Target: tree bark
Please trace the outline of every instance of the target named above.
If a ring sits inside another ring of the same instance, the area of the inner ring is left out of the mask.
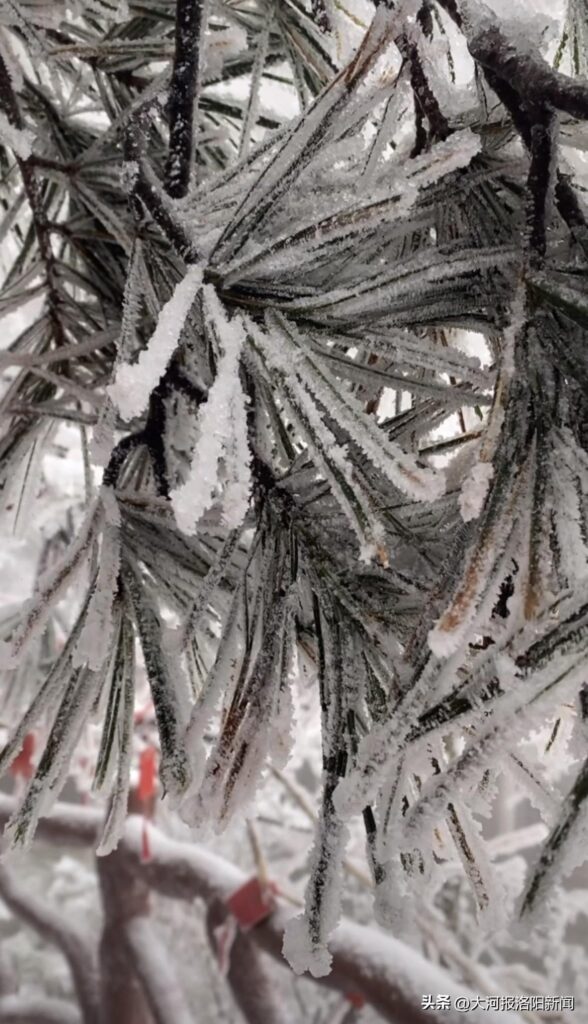
[[[136,975],[125,932],[135,917],[148,915],[149,909],[149,888],[122,851],[118,850],[107,856],[96,858],[104,913],[104,921],[99,952],[101,988],[101,1024],[154,1024],[141,984]]]

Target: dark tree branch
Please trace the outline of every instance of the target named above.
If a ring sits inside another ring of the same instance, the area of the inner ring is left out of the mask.
[[[544,107],[534,116],[531,131],[531,158],[528,177],[529,205],[528,211],[529,249],[529,264],[534,269],[540,269],[543,264],[546,253],[546,226],[549,202],[549,194],[553,173],[553,114]]]
[[[473,58],[483,67],[497,74],[503,81],[508,82],[518,95],[526,102],[542,106],[548,104],[581,120],[588,120],[588,83],[580,79],[573,79],[551,68],[540,56],[518,51],[496,22],[490,26],[474,29],[468,35],[468,47]]]
[[[165,197],[157,180],[146,161],[141,161],[135,188],[136,195],[181,259],[188,263],[198,261],[198,252],[193,242],[185,233],[183,229],[175,220],[165,201]]]
[[[408,62],[410,70],[410,80],[415,99],[415,104],[419,106],[422,116],[426,117],[429,124],[432,140],[441,141],[447,138],[451,131],[447,120],[431,88],[423,68],[417,44],[411,41],[404,34],[397,37],[395,42],[404,60]]]
[[[174,198],[180,198],[187,194],[191,176],[195,111],[199,74],[200,42],[203,29],[203,9],[205,0],[177,0],[175,32],[175,52],[169,97],[170,137],[169,152],[165,175],[167,192]]]
[[[487,68],[482,68],[484,75],[489,85],[510,115],[514,125],[528,151],[532,154],[534,144],[533,137],[533,122],[532,111],[537,112],[537,107],[527,105],[508,80],[504,79],[494,70]],[[580,203],[569,178],[558,169],[555,176],[556,180],[554,192],[557,209],[575,238],[588,254],[588,226]],[[538,138],[534,145],[538,145]]]
[[[584,114],[578,115],[583,118],[588,116],[588,83],[570,79],[554,71],[539,58],[519,56],[497,26],[489,31],[494,33],[493,40],[482,40],[478,34],[469,50],[481,66],[488,83],[510,114],[516,127],[528,151],[532,148],[531,123],[522,110],[525,101],[536,99],[544,106],[546,101],[557,107],[556,98],[571,85],[575,85],[574,102],[580,97]],[[588,225],[584,212],[569,178],[558,169],[556,174],[555,197],[558,210],[574,237],[588,256]],[[460,30],[464,30],[464,23],[455,0],[436,0]],[[512,76],[513,64],[518,64],[518,73]],[[547,83],[548,91],[543,94],[539,89],[540,82],[542,90]],[[530,68],[532,74],[528,80],[526,76]]]

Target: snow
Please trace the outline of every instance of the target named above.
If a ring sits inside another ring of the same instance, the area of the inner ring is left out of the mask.
[[[465,522],[478,518],[482,510],[494,473],[493,464],[478,461],[472,467],[462,484],[459,500],[459,505],[462,518]]]
[[[30,603],[1,625],[8,695],[28,709],[0,755],[1,767],[14,760],[29,729],[39,733],[39,763],[9,830],[16,842],[26,841],[60,789],[76,742],[90,761],[99,727],[86,720],[111,712],[95,788],[110,797],[98,853],[140,853],[140,823],[125,821],[133,766],[134,698],[150,684],[163,742],[162,784],[188,824],[223,829],[258,798],[260,782],[291,757],[297,692],[305,666],[314,686],[316,633],[309,607],[318,592],[340,620],[344,666],[336,684],[351,719],[335,722],[333,693],[324,708],[323,747],[347,758],[346,770],[319,821],[302,910],[287,926],[283,949],[296,972],[334,978],[341,988],[381,983],[398,1019],[406,1019],[427,990],[463,995],[464,989],[409,947],[419,941],[471,985],[493,983],[525,954],[498,933],[523,887],[523,916],[544,913],[529,897],[569,914],[561,885],[586,856],[586,813],[569,787],[586,752],[577,688],[585,682],[588,464],[574,410],[582,389],[580,324],[553,336],[547,273],[523,279],[521,241],[508,227],[523,220],[527,159],[519,144],[500,144],[505,112],[478,104],[469,59],[440,6],[432,41],[419,28],[420,0],[379,8],[365,37],[374,10],[365,0],[326,2],[338,34],[324,40],[325,55],[352,59],[347,69],[331,74],[312,35],[302,38],[292,26],[309,22],[297,4],[279,12],[215,8],[202,56],[206,83],[257,37],[243,119],[200,117],[199,146],[230,158],[218,174],[198,163],[202,178],[183,201],[163,205],[203,256],[179,281],[181,253],[152,244],[159,227],[146,218],[138,239],[79,176],[80,197],[130,260],[113,376],[104,393],[110,354],[93,352],[91,333],[59,353],[77,372],[46,371],[59,354],[43,340],[46,322],[6,352],[5,414],[13,397],[28,398],[38,376],[58,392],[46,401],[42,424],[16,441],[0,481],[6,521],[24,530],[43,504],[75,509],[84,503],[82,462],[46,422],[59,401],[84,422],[94,422],[93,459],[106,466],[123,420],[140,431],[153,394],[174,358],[199,395],[167,393],[164,438],[172,498],[156,496],[140,465],[126,493],[102,486],[65,557],[40,580]],[[376,914],[407,941],[338,924],[342,896],[367,917],[372,911],[344,881],[346,840],[363,856],[363,836],[354,819],[369,804],[375,816]],[[149,828],[154,863],[137,869],[174,868],[173,885],[222,902],[241,877],[194,846],[177,848]],[[451,124],[451,135],[413,157],[413,96],[392,41],[406,30]],[[493,2],[511,40],[524,49],[553,50],[558,4]],[[313,52],[318,95],[310,105],[310,81],[281,85],[272,98],[277,120],[293,119],[255,144],[274,75],[289,76],[289,62],[270,63],[283,15],[291,20],[288,44],[301,63]],[[187,1019],[163,956],[158,973],[144,921],[130,936],[171,1018]],[[581,258],[558,220],[549,253],[562,279],[580,282]],[[526,622],[523,604],[533,531],[544,562],[540,602]],[[16,131],[0,114],[0,140],[23,159],[51,142],[35,130]],[[503,787],[509,794],[504,817],[532,809],[544,822],[497,835]],[[274,473],[278,484],[253,502],[253,451]],[[563,713],[573,738],[548,754],[545,730]],[[492,24],[492,11],[474,0],[463,0],[472,33]],[[160,117],[166,71],[141,96],[155,122]],[[85,6],[110,24],[126,16],[114,0],[90,0]],[[449,432],[457,454],[445,474],[430,447]],[[105,141],[126,125],[132,106],[83,154],[88,169]],[[533,412],[513,425],[511,401],[527,383]],[[292,821],[277,798],[262,827],[286,830]],[[15,545],[2,560],[11,576],[31,577]],[[505,578],[514,584],[506,618],[493,611]],[[548,838],[524,881],[520,853]],[[26,37],[6,63],[16,90]],[[283,835],[267,848],[273,869],[291,839]],[[60,313],[71,315],[80,284],[70,282]],[[320,760],[316,721],[301,741]],[[502,486],[505,501],[493,528],[487,512]],[[447,602],[456,591],[460,622],[448,629]],[[558,283],[558,299],[573,306],[580,291]],[[508,1021],[513,1015],[479,1010],[467,1019]],[[460,64],[455,88],[446,67],[449,47]],[[40,23],[55,13],[49,4],[31,3]],[[119,189],[118,166],[95,165]],[[532,435],[544,399],[542,447]],[[138,729],[156,741],[150,709]],[[454,1011],[429,1012],[429,1020],[462,1020]],[[122,185],[131,186],[141,168],[130,161]],[[284,913],[259,928],[273,938]],[[157,325],[142,350],[143,318]],[[562,923],[548,972],[564,946]],[[134,665],[137,630],[146,662]],[[508,430],[521,434],[504,456]],[[560,342],[568,361],[555,373]],[[309,834],[298,830],[300,860]],[[59,101],[77,108],[56,82]],[[97,321],[111,313],[96,302]],[[433,938],[441,920],[446,939]]]
[[[198,425],[199,437],[194,448],[190,469],[186,481],[171,493],[171,501],[178,527],[186,534],[194,533],[202,516],[220,498],[225,523],[230,530],[240,525],[247,512],[251,488],[251,456],[247,442],[246,400],[240,380],[240,356],[245,334],[243,323],[238,315],[229,320],[212,285],[206,285],[203,290],[205,316],[210,329],[219,339],[221,351],[215,380],[200,410]],[[224,479],[221,479],[221,460],[224,460]]]
[[[0,112],[0,140],[3,144],[12,148],[16,155],[24,161],[31,155],[33,144],[35,140],[34,132],[26,128],[22,129],[18,129],[11,125],[4,113]]]
[[[158,318],[157,326],[147,346],[140,354],[136,364],[122,363],[117,370],[115,380],[107,389],[107,393],[124,419],[130,420],[144,412],[148,404],[151,393],[161,379],[176,348],[187,316],[202,285],[202,268],[194,264],[188,271],[183,279],[176,287],[172,296],[162,308]]]

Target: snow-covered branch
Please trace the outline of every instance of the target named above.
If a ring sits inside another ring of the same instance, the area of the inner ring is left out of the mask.
[[[168,162],[166,170],[167,187],[170,195],[175,198],[183,197],[188,190],[193,156],[194,110],[200,70],[200,50],[205,18],[205,0],[178,0],[176,8],[175,55],[169,97],[170,125],[170,141]]]
[[[345,994],[358,991],[387,1021],[414,1024],[459,1024],[463,1015],[442,1010],[442,1019],[436,1010],[420,1008],[421,995],[431,991],[468,996],[467,988],[455,982],[447,972],[398,939],[375,929],[343,922],[335,931],[330,942],[334,965],[331,974],[316,981]],[[117,856],[124,860],[129,878],[134,877],[164,896],[186,900],[201,899],[209,906],[216,902],[225,905],[227,900],[248,878],[244,872],[219,856],[196,845],[169,839],[154,826],[149,825],[150,859],[146,861],[141,857],[143,819],[132,815],[127,821]],[[67,842],[69,836],[86,836],[88,843],[96,842],[101,825],[100,814],[58,803],[49,817],[41,820],[38,837],[54,842]],[[281,907],[248,933],[249,939],[283,965],[282,945],[285,927],[292,914]],[[470,1011],[470,1024],[521,1024],[518,1014],[502,1012],[495,1015],[489,1010]],[[0,820],[6,820],[13,809],[13,801],[6,797],[0,803]],[[75,829],[75,820],[79,816],[79,827]],[[90,834],[92,821],[95,831]]]
[[[581,120],[588,120],[588,82],[567,76],[550,67],[539,54],[525,51],[510,38],[484,5],[482,11],[475,2],[466,6],[467,16],[464,20],[470,53],[484,67],[493,71],[510,84],[527,103],[543,105],[547,103],[554,108]]]
[[[141,984],[155,1024],[192,1024],[193,1017],[186,1002],[173,965],[167,950],[159,938],[155,929],[148,916],[135,914],[127,923],[125,927],[126,940],[130,953],[134,970]]]
[[[77,1010],[65,1001],[56,998],[32,996],[11,995],[0,997],[0,1024],[82,1024],[82,1019]]]
[[[32,928],[46,941],[58,947],[66,958],[71,974],[75,990],[82,1012],[84,1024],[99,1024],[99,996],[97,982],[97,965],[95,952],[90,945],[82,931],[72,922],[65,919],[63,913],[54,907],[25,891],[7,868],[3,864],[0,868],[0,896],[8,908],[26,924]]]
[[[280,1024],[283,1019],[283,1010],[276,987],[254,936],[238,931],[227,954],[228,963],[226,973],[226,978],[235,1000],[248,1024]],[[218,929],[222,930],[230,919],[225,906],[217,900],[208,906],[206,922],[209,939],[214,954],[218,955]]]

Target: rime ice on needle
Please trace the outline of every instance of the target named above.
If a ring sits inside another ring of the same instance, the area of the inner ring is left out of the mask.
[[[494,471],[491,463],[478,461],[474,464],[463,482],[459,502],[462,519],[467,522],[478,517],[482,509]]]
[[[203,288],[205,316],[210,329],[218,338],[221,351],[215,380],[199,413],[199,437],[195,446],[187,479],[170,496],[178,526],[187,534],[194,533],[203,514],[220,498],[226,525],[233,528],[241,523],[247,511],[251,487],[250,453],[247,441],[245,398],[239,374],[241,348],[245,337],[244,327],[238,314],[229,320],[211,284]],[[221,460],[225,461],[226,483],[220,478]]]
[[[172,296],[161,310],[155,330],[146,348],[141,353],[136,363],[132,364],[125,363],[118,367],[114,383],[107,388],[107,392],[123,418],[129,420],[144,413],[151,393],[163,375],[177,346],[184,323],[202,283],[202,268],[195,265],[189,268],[184,278],[176,287]]]
[[[99,565],[96,581],[80,636],[71,662],[75,668],[85,663],[93,670],[99,669],[109,655],[113,626],[113,608],[120,567],[120,514],[116,498],[111,488],[103,486],[101,494],[104,518],[102,542]]]

